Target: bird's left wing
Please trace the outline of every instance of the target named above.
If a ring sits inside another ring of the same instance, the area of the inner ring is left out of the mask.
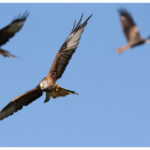
[[[15,34],[17,32],[21,29],[24,24],[24,23],[26,19],[29,14],[27,11],[21,16],[20,16],[16,19],[15,19],[8,25],[2,29],[0,31],[0,46],[4,44],[8,41],[9,41],[9,39],[13,37]]]
[[[60,78],[61,78],[61,77],[65,70],[71,58],[77,47],[79,43],[79,41],[81,37],[82,32],[83,32],[85,27],[86,27],[88,21],[91,17],[92,15],[87,18],[83,24],[81,24],[82,19],[83,15],[82,15],[78,23],[76,25],[76,21],[74,24],[72,31],[67,39],[62,46],[57,54],[52,66],[49,73],[49,77],[53,78],[54,82],[55,81]]]
[[[27,106],[28,105],[41,96],[43,93],[39,87],[37,87],[33,89],[20,96],[19,96],[14,99],[0,111],[0,120],[2,120],[7,117],[11,115],[19,110],[23,108],[23,106]]]
[[[142,38],[139,32],[139,30],[132,17],[128,11],[122,8],[119,9],[121,23],[122,23],[123,30],[126,37],[129,43],[131,43],[131,44],[141,40]]]

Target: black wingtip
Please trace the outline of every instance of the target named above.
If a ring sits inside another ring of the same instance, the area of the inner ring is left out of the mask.
[[[81,22],[83,18],[83,12],[77,24],[76,26],[76,20],[74,23],[73,27],[72,32],[78,30],[80,27],[85,25],[86,23],[87,25],[88,20],[92,17],[92,13],[83,23],[82,25]]]
[[[29,15],[30,14],[28,10],[26,10],[24,14],[23,13],[22,18],[25,18],[26,19]]]
[[[83,12],[82,14],[79,21],[78,22],[76,26],[76,19],[74,22],[73,29],[72,27],[72,32],[76,30],[78,28],[79,28],[81,22],[83,17]]]
[[[77,26],[76,24],[76,29],[79,28],[83,17],[83,12],[82,14],[79,21],[78,22]]]
[[[29,11],[27,9],[20,17],[19,16],[17,20],[21,20],[25,21],[29,15]]]
[[[80,94],[75,92],[75,93],[73,94],[78,95]]]
[[[84,22],[81,26],[85,26],[90,18],[92,17],[92,13]]]
[[[27,10],[21,15],[20,13],[17,18],[16,16],[13,20],[13,22],[21,21],[25,21],[29,15],[29,11]]]
[[[123,7],[121,7],[117,10],[120,12],[123,12],[127,10]]]
[[[88,22],[88,21],[93,15],[92,13],[84,22]],[[80,18],[79,23],[81,23],[83,16],[83,12]]]
[[[85,22],[87,22],[93,15],[92,13],[86,20]]]
[[[131,14],[124,8],[122,7],[118,9],[119,13],[121,16],[127,15]]]

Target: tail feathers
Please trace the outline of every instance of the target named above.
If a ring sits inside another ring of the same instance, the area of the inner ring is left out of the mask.
[[[55,91],[52,92],[51,95],[53,98],[61,97],[62,96],[66,96],[70,94],[74,94],[78,95],[78,93],[77,93],[73,91],[72,91],[59,87],[60,88],[56,88]]]
[[[1,49],[0,50],[0,54],[4,56],[5,57],[14,57],[15,59],[16,56],[9,52],[5,50]]]
[[[128,44],[127,46],[121,47],[121,48],[117,50],[118,55],[119,54],[129,49],[130,47]]]
[[[69,90],[62,88],[60,89],[65,92],[70,94],[74,94],[78,95],[79,94],[74,91]]]

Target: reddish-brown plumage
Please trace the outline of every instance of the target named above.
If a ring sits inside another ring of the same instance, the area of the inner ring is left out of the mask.
[[[149,38],[145,39],[142,38],[139,32],[138,28],[135,23],[129,12],[124,9],[120,9],[119,11],[120,15],[120,18],[123,30],[126,38],[128,42],[128,45],[120,48],[117,51],[117,53],[121,53],[129,49],[130,48],[132,48],[139,45],[146,43],[148,40],[149,42]]]
[[[83,15],[82,15],[77,25],[75,24],[69,36],[62,46],[57,54],[52,66],[50,70],[48,75],[43,79],[37,87],[29,91],[22,95],[17,97],[13,100],[6,106],[0,111],[0,120],[1,120],[11,115],[21,109],[22,109],[23,106],[26,106],[38,98],[44,93],[42,92],[46,92],[46,97],[44,102],[48,102],[49,101],[51,97],[55,98],[68,95],[71,94],[77,94],[76,92],[65,89],[59,86],[56,82],[61,77],[65,70],[69,62],[79,43],[79,41],[81,37],[82,32],[83,32],[86,25],[91,16],[87,18],[83,24],[81,24],[81,22]]]
[[[19,17],[11,22],[11,23],[2,29],[0,31],[0,47],[9,41],[11,37],[12,38],[17,32],[19,32],[21,28],[22,28],[26,19],[29,14],[27,11],[20,17]],[[5,57],[16,57],[16,56],[7,51],[0,48],[0,54],[4,56]]]

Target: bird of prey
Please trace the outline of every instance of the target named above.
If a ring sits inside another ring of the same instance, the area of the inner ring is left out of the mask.
[[[129,49],[130,48],[132,48],[136,46],[141,45],[145,43],[149,43],[150,41],[150,37],[146,38],[142,38],[139,32],[138,28],[135,23],[133,19],[128,11],[122,8],[120,9],[119,10],[121,23],[123,28],[124,33],[127,39],[128,43],[127,45],[122,47],[117,50],[117,53],[121,53]]]
[[[22,109],[23,106],[26,106],[31,103],[37,99],[42,96],[43,92],[46,92],[46,97],[44,102],[48,102],[52,96],[52,98],[55,98],[65,96],[71,94],[77,94],[76,92],[69,90],[63,88],[59,86],[56,82],[57,80],[61,78],[71,58],[75,51],[78,46],[81,35],[85,28],[89,19],[90,19],[92,15],[87,18],[81,25],[81,23],[83,16],[84,15],[82,15],[78,23],[75,22],[72,30],[70,34],[64,43],[61,47],[57,54],[50,70],[48,74],[45,78],[41,80],[39,84],[34,88],[20,96],[19,96],[14,99],[0,111],[0,120],[1,120],[11,115],[21,109]]]
[[[24,23],[26,19],[29,14],[27,11],[21,16],[18,16],[18,18],[14,19],[11,23],[2,29],[0,30],[0,54],[4,56],[5,57],[16,57],[16,56],[5,50],[1,48],[1,46],[5,44],[5,43],[9,41],[9,39],[13,37],[16,33],[17,32],[21,29],[24,24]]]

